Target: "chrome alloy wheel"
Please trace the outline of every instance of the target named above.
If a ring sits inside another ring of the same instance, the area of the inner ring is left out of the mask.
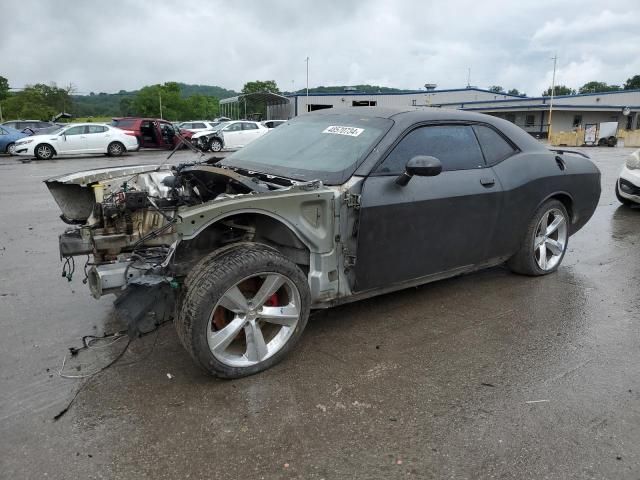
[[[269,272],[255,274],[245,278],[227,290],[218,301],[212,311],[207,330],[208,345],[215,358],[222,363],[234,367],[248,367],[264,361],[281,350],[292,336],[300,319],[301,306],[300,293],[293,282],[281,274]]]
[[[38,146],[36,152],[38,158],[43,159],[48,159],[52,157],[53,155],[53,150],[48,145],[44,144]]]
[[[568,230],[565,215],[558,209],[554,208],[545,212],[537,226],[534,241],[534,257],[539,268],[544,271],[552,270],[561,260],[567,244],[567,236]]]

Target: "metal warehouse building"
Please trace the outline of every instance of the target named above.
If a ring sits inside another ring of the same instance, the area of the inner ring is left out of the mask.
[[[317,93],[288,95],[267,105],[267,118],[286,119],[321,109],[336,108],[355,108],[366,106],[398,108],[411,107],[437,107],[469,110],[501,117],[514,123],[537,138],[548,138],[550,97],[523,97],[470,87],[461,89],[426,90],[392,93],[360,93],[350,89],[339,93]],[[622,91],[556,96],[553,104],[551,144],[582,145],[585,141],[585,127],[595,125],[596,130],[603,122],[617,122],[617,138],[628,146],[640,146],[640,90],[622,90]]]

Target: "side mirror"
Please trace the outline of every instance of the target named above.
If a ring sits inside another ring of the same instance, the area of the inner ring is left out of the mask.
[[[414,175],[417,176],[435,176],[440,174],[442,170],[442,165],[439,159],[431,156],[417,156],[412,158],[407,162],[404,173],[397,177],[395,183],[401,186],[406,186]]]
[[[59,137],[61,137],[63,141],[66,141],[67,140],[66,136],[67,135],[63,133],[59,135],[61,136]]]

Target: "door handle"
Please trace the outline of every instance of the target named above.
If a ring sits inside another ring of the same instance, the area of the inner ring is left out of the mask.
[[[494,178],[484,177],[480,179],[480,183],[484,186],[487,187],[491,187],[495,185],[495,180]]]

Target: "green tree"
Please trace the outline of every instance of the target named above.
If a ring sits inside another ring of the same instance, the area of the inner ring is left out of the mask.
[[[0,101],[4,100],[4,99],[8,98],[9,94],[9,85],[8,81],[5,77],[1,76],[0,77]]]
[[[504,93],[505,91],[503,87],[497,85],[493,85],[488,88],[489,91],[496,93]]]
[[[591,81],[586,83],[581,87],[579,88],[578,92],[582,94],[583,93],[595,93],[613,91],[620,90],[620,86],[616,85],[608,85],[607,83],[598,81]]]
[[[243,86],[242,93],[245,94],[262,92],[266,92],[279,94],[280,92],[279,88],[274,80],[261,81],[255,80],[257,81],[248,82]]]
[[[627,80],[624,85],[624,90],[629,90],[640,89],[640,75],[634,75],[634,76],[628,79]]]
[[[3,112],[7,118],[27,118],[48,120],[58,113],[64,111],[70,110],[73,102],[70,93],[74,90],[72,85],[65,88],[59,88],[53,83],[49,85],[43,84],[28,85],[24,90],[10,95],[3,103]]]
[[[554,96],[563,95],[574,95],[576,94],[576,90],[571,88],[564,85],[556,85],[554,89]],[[550,87],[542,93],[542,96],[550,96],[551,94],[551,87]]]
[[[507,93],[511,95],[525,96],[527,95],[523,92],[521,92],[517,89],[513,88],[514,89],[510,89]]]

